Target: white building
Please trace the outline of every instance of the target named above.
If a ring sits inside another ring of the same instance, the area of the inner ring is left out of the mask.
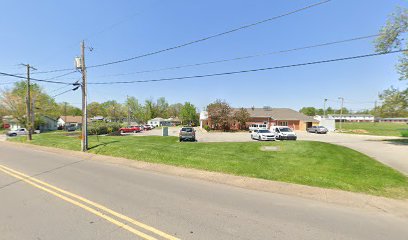
[[[373,115],[365,114],[341,114],[343,115],[337,114],[330,114],[326,117],[328,118],[332,118],[337,122],[343,121],[341,122],[374,122],[374,118],[375,119]]]
[[[157,117],[157,118],[152,119],[148,121],[148,124],[156,127],[162,126],[165,121],[165,119]]]
[[[329,131],[334,132],[336,129],[335,119],[331,117],[324,117],[317,115],[314,117],[318,122],[319,120],[319,126],[322,126],[328,129]]]
[[[202,129],[204,125],[207,125],[208,119],[208,112],[206,111],[201,111],[200,114],[200,128]]]

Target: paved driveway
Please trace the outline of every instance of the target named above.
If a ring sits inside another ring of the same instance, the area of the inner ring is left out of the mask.
[[[389,140],[396,139],[396,137],[373,136],[365,135],[342,134],[336,133],[330,133],[323,135],[319,134],[315,134],[299,131],[301,132],[297,132],[298,138],[300,140],[320,141],[345,146],[354,149],[367,155],[407,175],[408,175],[408,144],[397,143]],[[250,138],[250,134],[247,132],[229,133],[219,132],[210,132],[208,133],[197,128],[197,139],[201,142],[238,142],[255,141]],[[161,135],[161,129],[155,129],[138,135]],[[174,136],[178,136],[178,132],[179,128],[169,128],[169,135]]]

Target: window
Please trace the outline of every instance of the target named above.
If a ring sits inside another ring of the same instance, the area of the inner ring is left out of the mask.
[[[279,125],[282,126],[288,126],[288,122],[286,121],[282,121],[282,123],[281,121]]]

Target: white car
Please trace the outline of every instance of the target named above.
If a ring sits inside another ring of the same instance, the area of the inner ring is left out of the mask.
[[[6,134],[9,136],[25,135],[29,134],[28,133],[28,132],[26,128],[19,128],[19,129],[10,131]]]
[[[269,140],[272,141],[276,140],[275,135],[274,133],[268,130],[260,129],[262,130],[255,130],[251,132],[251,137],[252,139],[269,141]]]
[[[292,129],[286,126],[272,126],[271,129],[271,131],[275,133],[276,139],[281,140],[296,140],[297,138],[297,137],[296,133],[292,131]]]

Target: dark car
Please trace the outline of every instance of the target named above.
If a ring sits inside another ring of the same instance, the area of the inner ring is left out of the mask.
[[[328,129],[322,126],[311,126],[313,127],[309,127],[307,130],[307,132],[321,134],[326,134],[328,131]]]
[[[179,134],[179,138],[180,142],[183,141],[187,140],[192,141],[196,141],[195,129],[192,127],[182,127],[180,130]]]

